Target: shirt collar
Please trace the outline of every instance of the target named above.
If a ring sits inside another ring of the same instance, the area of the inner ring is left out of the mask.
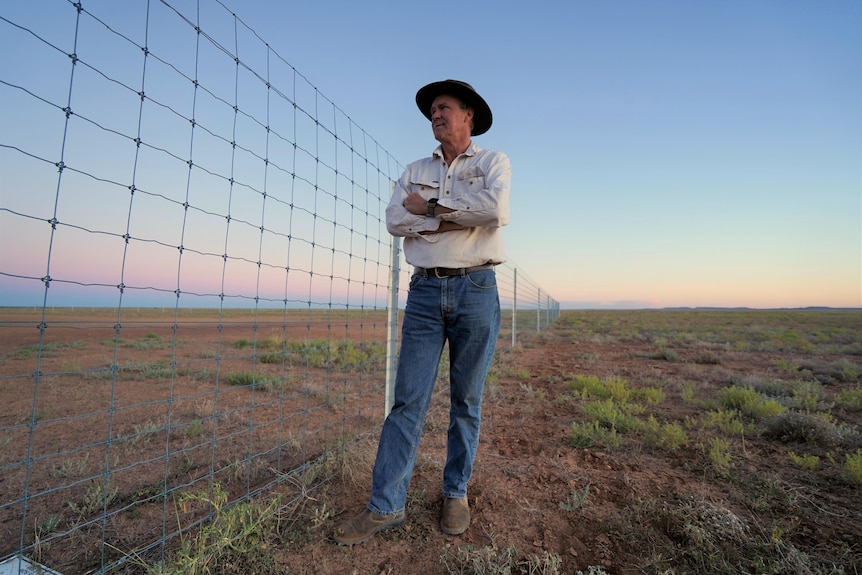
[[[473,156],[477,154],[481,150],[471,139],[471,143],[462,155]],[[443,158],[442,145],[438,145],[432,154],[432,157],[436,157]]]

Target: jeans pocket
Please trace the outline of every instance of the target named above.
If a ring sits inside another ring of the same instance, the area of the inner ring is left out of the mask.
[[[488,290],[496,289],[497,285],[495,272],[491,269],[481,270],[469,273],[465,276],[471,286],[479,289]]]

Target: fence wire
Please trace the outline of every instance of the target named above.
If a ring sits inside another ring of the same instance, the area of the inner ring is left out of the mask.
[[[0,311],[0,561],[24,556],[66,574],[109,572],[133,557],[154,563],[166,560],[173,539],[212,518],[212,509],[178,509],[177,494],[224,488],[234,503],[271,490],[312,492],[328,480],[314,469],[353,439],[377,432],[384,416],[386,371],[395,349],[388,309],[404,300],[391,272],[409,274],[409,267],[392,261],[393,243],[382,219],[392,186],[404,166],[219,0],[180,1],[44,0],[38,10],[7,2],[0,11],[2,130],[0,136],[3,172],[0,224],[2,307]],[[558,317],[558,304],[511,261],[497,268],[504,319],[503,344],[522,330],[537,331]]]

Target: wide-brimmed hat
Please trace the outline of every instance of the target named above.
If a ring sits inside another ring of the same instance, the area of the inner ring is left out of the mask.
[[[426,118],[431,119],[431,105],[436,97],[443,94],[451,95],[463,101],[466,105],[474,110],[472,136],[480,135],[488,131],[492,124],[492,112],[485,100],[478,94],[469,83],[450,79],[431,83],[421,88],[416,95],[416,102],[420,110]]]

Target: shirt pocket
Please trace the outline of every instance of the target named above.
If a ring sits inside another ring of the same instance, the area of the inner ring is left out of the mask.
[[[429,199],[435,197],[439,197],[440,184],[439,175],[430,170],[420,170],[410,175],[409,179],[410,187],[409,192],[416,192]]]
[[[471,166],[461,171],[457,176],[460,185],[466,186],[468,190],[479,189],[485,188],[485,174],[480,166]]]
[[[427,198],[435,198],[440,197],[440,182],[429,178],[410,178],[410,192],[417,192]]]

